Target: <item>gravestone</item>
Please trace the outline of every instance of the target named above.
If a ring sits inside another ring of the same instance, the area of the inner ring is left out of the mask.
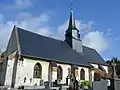
[[[70,77],[67,77],[66,80],[66,85],[70,85]]]

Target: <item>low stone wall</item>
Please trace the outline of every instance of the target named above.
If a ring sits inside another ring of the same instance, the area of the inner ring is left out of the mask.
[[[69,86],[65,86],[57,87],[51,87],[45,88],[45,86],[24,86],[24,90],[59,90],[61,87],[61,90],[68,90]],[[7,86],[0,86],[0,90],[19,90],[21,89],[14,88],[10,88]]]
[[[69,86],[63,86],[62,85],[61,90],[68,90],[69,88]]]
[[[45,89],[45,86],[24,86],[24,90],[33,90],[37,89],[41,90]]]
[[[100,81],[94,81],[93,84],[93,90],[109,90],[107,88],[108,80],[102,80]]]
[[[8,86],[0,86],[0,90],[8,90]]]

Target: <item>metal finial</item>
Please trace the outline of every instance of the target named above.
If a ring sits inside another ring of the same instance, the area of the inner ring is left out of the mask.
[[[73,0],[71,0],[71,10],[73,7]]]

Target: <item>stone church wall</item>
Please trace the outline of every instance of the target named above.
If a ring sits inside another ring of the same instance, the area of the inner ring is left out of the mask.
[[[3,77],[2,78],[3,78],[4,85],[10,86],[11,87],[12,84],[12,79],[14,78],[12,76],[13,76],[13,67],[14,67],[14,63],[15,63],[15,55],[16,55],[16,52],[11,53],[8,57],[5,58],[5,60],[4,60],[3,70],[4,72],[2,72]],[[5,80],[4,79],[3,77],[5,77]],[[4,75],[5,74],[5,75]],[[5,82],[4,81],[5,81]]]
[[[40,60],[33,60],[24,58],[24,61],[19,61],[17,67],[16,83],[15,85],[16,87],[22,85],[31,85],[31,86],[36,84],[36,82],[38,86],[40,83],[40,79],[37,79],[33,78],[34,65],[39,62],[41,64],[42,68],[42,78],[44,81],[48,81],[49,71],[48,72],[49,68],[48,70],[49,66],[49,62],[44,61]],[[61,82],[62,84],[66,83],[66,78],[68,75],[68,68],[71,68],[71,65],[65,64],[63,64],[57,63],[57,66],[61,66],[63,71],[63,78]],[[89,80],[89,69],[84,67],[79,67],[78,72],[78,77],[80,81],[80,70],[83,68],[85,71],[85,80]],[[24,79],[26,76],[26,80],[24,84]],[[53,77],[54,81],[56,78],[57,77]],[[32,79],[32,81],[29,80]]]
[[[61,82],[62,84],[66,83],[66,78],[68,75],[68,68],[71,68],[71,66],[67,64],[61,64],[57,63],[57,66],[61,66],[63,70],[63,78]]]
[[[35,84],[40,85],[40,81],[41,79],[39,79],[33,78],[34,66],[35,64],[39,62],[40,63],[42,67],[42,80],[47,81],[48,81],[49,71],[49,62],[41,60],[34,60],[25,58],[24,57],[22,62],[22,60],[18,60],[16,68],[16,78],[14,78],[13,79],[15,79],[15,87],[17,87],[23,85],[29,85],[34,86]],[[8,60],[7,70],[6,74],[5,85],[7,85],[11,86],[12,83],[12,77],[13,73],[12,69],[13,71],[14,60]],[[63,77],[61,83],[64,84],[66,83],[66,78],[68,75],[68,68],[71,68],[71,65],[65,64],[57,63],[57,66],[61,66],[63,71]],[[78,70],[78,77],[77,79],[79,82],[80,78],[80,70],[83,68],[85,72],[85,80],[89,80],[89,68],[84,67],[80,67],[79,65]],[[56,80],[57,75],[56,73],[56,77],[51,78],[55,80]]]
[[[7,69],[5,79],[5,85],[10,86],[11,86],[12,82],[12,77],[13,71],[14,59],[12,60],[8,60]]]
[[[85,80],[89,81],[89,68],[83,67],[78,67],[78,80],[80,80],[80,72],[82,68],[84,69],[85,73]]]
[[[17,70],[16,81],[15,87],[17,87],[21,85],[31,85],[31,86],[36,84],[36,82],[38,86],[40,83],[40,79],[34,79],[33,77],[34,65],[39,62],[41,64],[42,68],[42,78],[44,81],[48,81],[48,69],[49,63],[41,60],[33,60],[24,58],[24,61],[19,61],[17,66]],[[24,81],[25,77],[26,79],[24,83]]]
[[[105,70],[108,74],[108,66],[102,65],[101,65]],[[98,68],[98,64],[91,64],[94,68]]]
[[[91,72],[92,78],[91,76],[92,80],[93,82],[94,80],[94,72],[96,71],[92,70]],[[94,68],[98,68],[98,65],[96,64],[91,64]]]
[[[98,65],[96,64],[91,64],[94,68],[98,68]]]
[[[4,83],[7,71],[6,71],[8,60],[5,59],[7,58],[3,58],[2,71],[0,79],[0,84],[3,85],[4,85]]]
[[[107,74],[108,72],[108,66],[102,65],[101,65],[105,70]],[[94,70],[91,71],[92,77],[92,81],[94,81]],[[98,64],[91,64],[94,68],[98,68]]]
[[[105,70],[108,74],[108,66],[102,65],[102,66]]]

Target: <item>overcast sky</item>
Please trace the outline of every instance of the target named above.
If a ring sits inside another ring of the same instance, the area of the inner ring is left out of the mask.
[[[0,0],[0,50],[4,51],[6,47],[8,41],[12,30],[15,24],[22,28],[41,34],[47,36],[59,39],[64,40],[64,33],[67,28],[70,8],[70,0]],[[120,17],[120,10],[119,12],[120,6],[120,1],[118,0],[74,0],[73,7],[74,11],[74,15],[76,22],[77,27],[80,31],[81,38],[84,45],[91,47],[95,49],[106,59],[108,59],[114,56],[120,57],[120,53],[116,52],[120,50],[120,24],[120,20],[119,15]]]

